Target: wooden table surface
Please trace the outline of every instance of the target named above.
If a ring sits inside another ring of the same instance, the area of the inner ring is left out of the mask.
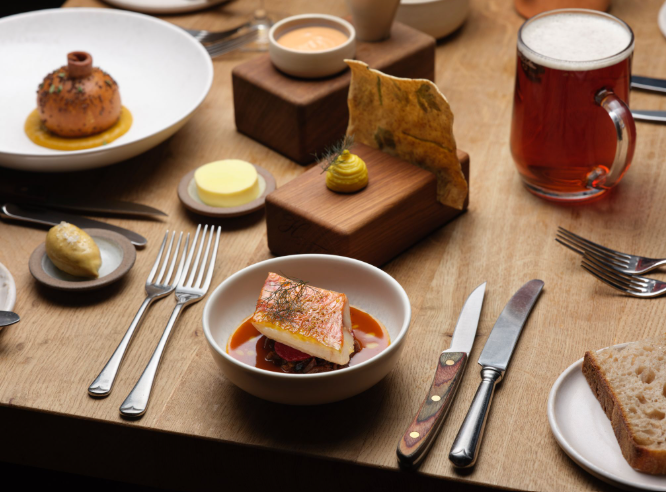
[[[151,436],[173,435],[184,439],[192,456],[216,443],[230,456],[251,449],[265,463],[284,455],[319,462],[364,465],[353,469],[386,473],[405,484],[424,476],[504,488],[547,491],[608,490],[608,486],[582,470],[561,451],[550,431],[546,413],[548,393],[558,374],[589,350],[661,333],[666,301],[625,298],[588,275],[579,265],[581,259],[553,241],[558,224],[615,248],[657,257],[665,255],[666,222],[662,216],[666,193],[666,172],[662,171],[666,144],[666,127],[638,123],[638,143],[633,166],[618,189],[598,202],[581,206],[558,206],[532,196],[523,188],[511,158],[509,140],[517,31],[522,22],[509,0],[472,0],[470,16],[462,29],[437,47],[436,83],[449,100],[455,115],[454,130],[459,147],[471,154],[471,196],[469,211],[383,267],[405,287],[414,309],[411,329],[398,367],[376,387],[348,401],[317,408],[293,408],[267,403],[238,390],[218,371],[204,339],[201,322],[204,301],[185,311],[166,351],[147,414],[140,421],[121,420],[117,408],[134,385],[149,358],[173,306],[173,298],[155,304],[135,338],[111,396],[100,401],[87,397],[86,388],[119,342],[140,303],[145,280],[165,228],[190,231],[203,219],[184,211],[175,193],[181,176],[203,163],[222,158],[240,158],[259,164],[274,173],[279,187],[305,170],[234,130],[230,72],[234,66],[257,55],[237,52],[214,60],[215,78],[210,94],[189,123],[166,143],[130,161],[102,169],[66,175],[41,176],[0,169],[1,181],[47,183],[52,186],[84,186],[100,195],[149,204],[166,211],[170,216],[164,221],[103,219],[138,231],[150,240],[129,275],[115,286],[87,295],[62,294],[39,287],[28,272],[28,256],[44,240],[45,231],[0,222],[0,261],[9,267],[17,283],[20,324],[0,331],[0,404],[5,443],[0,458],[123,479],[133,464],[147,462],[140,444]],[[433,374],[439,352],[448,346],[456,318],[468,293],[484,280],[489,286],[471,361],[475,362],[496,319],[514,291],[532,277],[545,280],[545,290],[523,334],[506,377],[496,393],[478,463],[472,472],[458,474],[449,463],[447,454],[479,382],[477,367],[471,363],[444,428],[417,476],[396,471],[395,447],[401,434],[414,415]],[[666,78],[666,42],[656,24],[661,0],[613,0],[612,13],[628,22],[637,34],[633,73]],[[244,266],[269,258],[263,213],[224,221],[219,264],[213,279],[213,287]],[[235,25],[255,7],[255,1],[240,0],[200,13],[165,18],[181,26],[216,30]],[[344,1],[277,0],[268,2],[268,10],[279,17],[317,10],[345,16]],[[113,469],[95,465],[95,456],[116,436],[132,447],[117,453]],[[633,92],[633,108],[666,109],[666,97]],[[105,6],[96,0],[71,0],[65,6]]]

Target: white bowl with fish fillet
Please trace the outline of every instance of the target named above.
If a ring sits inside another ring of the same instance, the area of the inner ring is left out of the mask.
[[[411,320],[411,307],[407,294],[398,282],[382,270],[364,262],[342,256],[309,254],[274,258],[247,267],[228,278],[213,291],[206,303],[203,315],[203,326],[205,335],[215,361],[228,380],[247,392],[262,399],[280,403],[298,405],[313,405],[334,402],[354,396],[372,387],[388,374],[398,361]],[[383,324],[390,337],[390,345],[375,356],[356,365],[316,374],[296,374],[267,371],[244,363],[229,355],[227,349],[229,339],[241,323],[254,312],[261,289],[270,272],[304,280],[316,287],[346,294],[350,305],[370,314]]]

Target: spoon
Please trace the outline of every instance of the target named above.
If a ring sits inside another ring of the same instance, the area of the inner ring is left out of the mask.
[[[9,311],[0,311],[0,327],[8,326],[16,323],[20,321],[19,315],[13,312]]]

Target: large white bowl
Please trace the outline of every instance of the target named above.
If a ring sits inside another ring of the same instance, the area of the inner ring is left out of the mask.
[[[399,22],[403,23],[432,36],[438,39],[450,34],[461,26],[467,17],[469,10],[469,0],[401,0],[396,17]]]
[[[131,158],[157,145],[172,135],[184,125],[206,97],[213,80],[212,62],[202,45],[183,30],[167,22],[141,14],[107,9],[72,8],[40,11],[12,16],[0,20],[0,61],[4,74],[0,79],[0,165],[17,169],[47,172],[72,171],[104,166]],[[41,147],[30,141],[24,132],[24,123],[29,113],[36,108],[36,89],[46,74],[66,64],[66,54],[72,51],[88,51],[93,57],[93,64],[110,73],[119,84],[122,102],[134,116],[133,125],[127,133],[109,145],[80,151],[59,151]]]
[[[227,278],[208,298],[203,315],[204,332],[215,361],[228,379],[242,389],[260,398],[279,403],[298,405],[322,404],[341,400],[365,391],[386,376],[398,361],[411,319],[411,307],[406,293],[397,281],[381,270],[364,262],[340,256],[311,254],[282,257],[264,261],[250,266]],[[311,285],[344,293],[348,296],[350,304],[370,313],[383,323],[389,332],[391,343],[388,348],[376,356],[355,366],[326,373],[310,374],[286,374],[267,371],[246,365],[228,355],[226,349],[229,338],[244,319],[253,313],[260,290],[269,272],[281,273],[309,281]]]

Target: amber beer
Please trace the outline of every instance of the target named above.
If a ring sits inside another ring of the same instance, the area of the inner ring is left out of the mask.
[[[519,172],[527,188],[537,195],[559,201],[575,201],[588,200],[601,194],[619,181],[630,164],[635,146],[635,125],[626,104],[629,98],[631,66],[634,42],[633,33],[625,23],[607,14],[588,10],[568,9],[544,13],[527,21],[519,31],[517,69],[511,135],[511,150]],[[614,124],[611,113],[619,123],[619,128]]]

